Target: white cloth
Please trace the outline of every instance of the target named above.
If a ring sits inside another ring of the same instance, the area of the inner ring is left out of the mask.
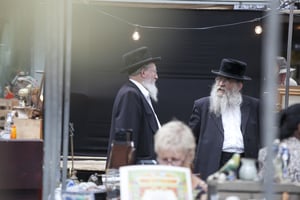
[[[161,125],[156,114],[152,105],[151,99],[149,94],[147,97],[145,97],[150,106],[151,107],[157,122],[158,126],[159,129],[161,126]]]
[[[279,143],[283,144],[284,143],[288,148],[289,149],[290,157],[288,167],[288,179],[292,182],[296,183],[300,183],[300,167],[299,169],[300,163],[300,140],[295,137],[291,136],[291,137],[284,139]],[[268,169],[266,164],[267,162],[267,148],[265,147],[259,150],[258,158],[259,166],[259,174],[258,174],[260,178],[263,178],[265,173]]]
[[[298,85],[296,81],[292,78],[290,78],[289,81],[289,86],[297,86]],[[285,80],[284,84],[284,86],[286,82]]]
[[[224,132],[224,139],[222,151],[226,152],[235,153],[243,153],[244,151],[244,146],[242,133],[240,128],[241,126],[241,113],[240,108],[241,107],[237,106],[235,107],[231,107],[225,111],[222,115],[222,121]]]
[[[142,93],[145,98],[150,106],[153,112],[157,122],[158,126],[159,129],[161,126],[160,121],[159,121],[157,116],[152,105],[152,104],[149,92],[142,84],[132,79],[128,79],[132,82],[137,86]]]

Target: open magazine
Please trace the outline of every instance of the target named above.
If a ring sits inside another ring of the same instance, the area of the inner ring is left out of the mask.
[[[159,199],[164,200],[193,200],[191,180],[191,174],[190,169],[182,167],[178,167],[161,165],[133,165],[131,166],[125,166],[120,168],[120,180],[121,200],[157,200]]]

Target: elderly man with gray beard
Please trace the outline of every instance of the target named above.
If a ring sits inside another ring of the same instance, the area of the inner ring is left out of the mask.
[[[135,153],[135,158],[133,162],[138,164],[142,161],[155,160],[156,156],[154,150],[154,135],[155,133],[161,125],[152,104],[153,103],[158,101],[157,94],[158,96],[158,90],[156,86],[156,82],[158,78],[156,62],[162,59],[159,57],[153,57],[147,47],[141,47],[124,54],[122,58],[125,66],[121,71],[123,73],[127,73],[129,79],[119,90],[115,98],[113,106],[109,142],[107,156],[107,158],[110,158],[112,141],[115,139],[116,133],[123,129],[124,130],[132,129],[132,138],[136,150]],[[107,162],[107,167],[109,167]]]
[[[197,146],[194,167],[194,173],[200,173],[201,178],[205,180],[210,175],[217,171],[231,158],[234,153],[239,153],[242,157],[257,158],[261,140],[260,136],[259,117],[259,100],[255,98],[243,95],[241,93],[244,81],[251,80],[251,78],[245,75],[247,64],[238,60],[226,58],[222,60],[219,71],[212,70],[212,73],[217,75],[213,86],[211,92],[210,96],[201,98],[195,101],[190,119],[189,124],[196,138]]]

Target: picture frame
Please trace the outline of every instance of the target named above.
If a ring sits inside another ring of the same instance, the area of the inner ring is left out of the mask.
[[[124,200],[157,199],[172,199],[176,200],[178,199],[193,200],[192,188],[191,181],[191,172],[189,168],[173,166],[155,165],[132,165],[130,166],[124,166],[120,168],[120,179],[121,199]]]

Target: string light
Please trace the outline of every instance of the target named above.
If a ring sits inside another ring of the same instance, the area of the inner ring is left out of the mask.
[[[263,31],[263,30],[261,25],[257,25],[257,27],[256,25],[254,30],[257,35],[260,35]]]
[[[258,18],[250,19],[251,20],[240,21],[232,23],[216,25],[212,26],[202,27],[174,27],[150,26],[142,25],[131,23],[131,22],[121,18],[108,13],[98,8],[94,7],[92,8],[96,10],[96,11],[115,19],[116,20],[124,23],[130,26],[134,27],[134,31],[132,35],[132,40],[136,41],[140,40],[141,36],[139,30],[142,29],[150,29],[171,30],[205,30],[221,28],[227,27],[240,25],[249,23],[253,23],[261,21],[261,20],[270,16],[270,14],[266,14]],[[291,4],[292,3],[288,0],[285,1],[283,0],[277,10],[280,10],[285,7]],[[254,30],[255,34],[259,35],[263,33],[263,29],[261,25],[257,25]]]
[[[126,20],[116,16],[110,14],[100,9],[93,7],[94,9],[102,14],[109,16],[117,20],[127,24],[136,28],[138,27],[141,29],[141,28],[148,29],[152,29],[179,30],[203,30],[214,29],[218,28],[234,26],[244,24],[256,22],[261,20],[271,15],[269,14],[263,15],[262,17],[258,18],[251,19],[249,20],[232,23],[218,25],[205,27],[168,27],[150,26],[140,25],[134,24]],[[281,9],[286,7],[296,1],[294,0],[280,0],[281,3],[277,10],[281,10]],[[138,31],[139,30],[135,30],[132,36],[133,40],[138,40],[140,39],[140,35]],[[261,26],[256,26],[255,29],[255,33],[257,34],[261,34],[263,30]]]
[[[138,41],[140,38],[140,34],[138,28],[138,26],[136,26],[134,31],[132,35],[132,39],[135,41]]]
[[[267,17],[271,14],[267,14],[259,18],[256,18],[244,21],[241,21],[233,23],[224,24],[212,26],[204,27],[171,27],[153,26],[148,26],[135,24],[128,21],[119,17],[112,15],[100,9],[93,7],[96,11],[101,13],[101,14],[109,16],[121,22],[128,24],[128,25],[134,27],[136,30],[137,26],[139,29],[148,29],[173,30],[206,30],[219,28],[226,27],[234,26],[244,24],[256,22],[261,20]],[[133,35],[131,36],[133,37]]]

